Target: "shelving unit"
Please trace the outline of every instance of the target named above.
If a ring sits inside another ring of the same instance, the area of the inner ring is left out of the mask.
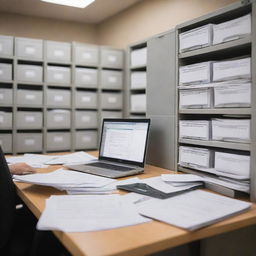
[[[256,201],[256,163],[255,158],[256,154],[255,145],[256,133],[255,129],[256,119],[256,103],[255,99],[256,94],[255,85],[256,80],[255,69],[256,46],[255,27],[256,23],[255,18],[256,11],[254,2],[250,1],[242,1],[232,5],[196,19],[177,26],[176,31],[176,35],[177,45],[179,44],[179,34],[199,27],[208,24],[217,24],[237,18],[250,13],[252,18],[252,35],[246,35],[239,39],[215,45],[208,46],[204,48],[189,51],[180,53],[177,46],[177,72],[176,70],[177,91],[177,103],[179,100],[179,67],[182,66],[207,61],[219,61],[234,58],[242,58],[245,56],[251,56],[252,83],[251,94],[251,107],[241,108],[243,107],[230,108],[178,109],[178,117],[177,121],[179,124],[179,120],[201,120],[215,118],[221,118],[227,116],[230,118],[242,117],[251,119],[251,139],[250,143],[231,142],[219,141],[206,141],[194,139],[178,139],[178,144],[177,151],[179,150],[179,146],[192,146],[212,149],[215,151],[227,151],[231,150],[237,153],[244,153],[250,155],[250,197],[252,201]],[[177,169],[184,172],[202,174],[202,172],[185,167],[180,166],[177,163]]]
[[[98,148],[98,132],[101,126],[101,117],[122,117],[123,108],[122,101],[123,86],[122,75],[119,76],[119,83],[117,87],[106,87],[106,79],[112,76],[112,86],[116,71],[122,74],[123,64],[123,50],[80,43],[57,42],[35,39],[0,36],[0,43],[3,49],[0,53],[0,63],[12,64],[11,78],[5,79],[0,78],[0,143],[3,147],[5,153],[46,152],[62,151],[89,150]],[[118,107],[114,106],[115,99],[111,98],[112,94],[120,96]],[[101,76],[106,71],[114,72],[108,76]],[[108,103],[110,97],[109,109],[103,103]],[[109,59],[109,64],[105,61]]]
[[[139,42],[129,46],[127,52],[127,57],[128,55],[127,62],[127,89],[128,91],[126,101],[126,111],[125,115],[128,117],[144,117],[146,114],[146,99],[147,77],[147,41],[146,40]]]

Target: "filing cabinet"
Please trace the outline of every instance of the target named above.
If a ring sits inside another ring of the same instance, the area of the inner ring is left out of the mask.
[[[21,153],[26,152],[41,152],[43,148],[42,145],[42,133],[17,133],[16,148],[17,152]]]
[[[96,69],[82,68],[75,68],[75,75],[74,82],[76,86],[81,86],[91,88],[96,88],[98,83],[98,72]]]
[[[97,92],[85,91],[76,91],[75,94],[75,105],[77,108],[81,108],[96,109],[98,105],[97,94]]]
[[[59,151],[70,150],[71,146],[71,136],[70,132],[48,132],[47,135],[47,145],[46,150],[49,151]]]
[[[46,82],[49,84],[57,84],[61,85],[70,86],[71,80],[71,72],[70,68],[66,67],[54,66],[47,66],[46,75]]]
[[[43,116],[42,112],[36,111],[17,111],[16,119],[17,126],[16,124],[17,129],[42,129],[43,125]]]
[[[122,99],[122,93],[110,93],[102,92],[100,98],[101,96],[101,108],[104,109],[122,109],[123,100]]]
[[[0,88],[0,104],[11,105],[13,104],[13,94],[12,89],[6,88]]]
[[[104,89],[114,89],[121,90],[123,87],[123,75],[122,71],[103,70],[102,70],[101,73],[101,87]]]
[[[47,106],[60,107],[71,107],[71,94],[70,90],[56,89],[50,89],[49,87],[46,91],[46,104]]]
[[[65,62],[69,63],[71,60],[71,44],[69,43],[64,42],[46,41],[46,57],[48,62]]]
[[[43,60],[43,40],[38,39],[22,38],[16,38],[15,49],[15,55],[19,58],[28,58],[29,60],[33,59],[38,60]]]
[[[100,65],[105,68],[111,68],[122,69],[123,67],[123,51],[121,50],[111,49],[105,48],[101,48],[101,61]]]
[[[17,80],[21,82],[36,82],[41,83],[43,80],[43,70],[42,66],[30,65],[24,65],[18,64],[17,69]]]
[[[146,95],[144,94],[134,94],[136,95],[131,95],[131,111],[134,112],[145,112],[146,110]]]
[[[32,90],[22,89],[18,89],[17,92],[17,104],[23,106],[27,106],[31,105],[36,106],[42,106],[43,102],[43,92],[39,90]]]
[[[76,111],[75,114],[75,128],[80,129],[90,129],[97,128],[98,124],[98,112],[94,111]]]
[[[0,136],[0,145],[2,148],[4,153],[11,153],[12,151],[12,134],[10,133],[1,133]]]
[[[68,110],[60,110],[54,109],[56,110],[49,110],[47,111],[46,126],[49,129],[69,129],[71,126],[71,112]]]
[[[12,64],[0,63],[0,81],[12,81]]]
[[[12,129],[12,112],[10,112],[0,111],[0,129]]]
[[[0,56],[11,57],[13,56],[13,48],[14,50],[13,43],[13,37],[11,36],[0,36]]]
[[[88,149],[96,149],[98,145],[97,141],[98,141],[97,131],[77,131],[75,135],[75,149],[87,150]]]
[[[98,66],[99,64],[99,50],[98,46],[75,43],[74,46],[74,62],[77,64],[88,66]]]

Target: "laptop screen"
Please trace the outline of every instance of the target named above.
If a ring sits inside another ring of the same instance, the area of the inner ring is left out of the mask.
[[[100,154],[99,159],[104,160],[102,159],[132,164],[136,164],[143,167],[144,165],[146,149],[149,129],[150,119],[104,119],[103,122],[101,139],[100,148]]]

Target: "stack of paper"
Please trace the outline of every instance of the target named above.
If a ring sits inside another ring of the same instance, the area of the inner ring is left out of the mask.
[[[137,72],[132,72],[131,75],[131,89],[145,89],[147,84],[147,80],[146,73],[145,71],[135,71]]]

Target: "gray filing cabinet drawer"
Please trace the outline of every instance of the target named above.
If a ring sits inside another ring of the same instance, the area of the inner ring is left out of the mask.
[[[97,76],[98,78],[98,72],[96,69],[80,68],[75,68],[75,76],[74,81],[76,86],[82,86],[92,88],[96,88],[97,86],[98,81]]]
[[[82,150],[91,149],[96,149],[98,145],[97,141],[98,141],[97,131],[77,131],[75,135],[75,149],[84,149]]]
[[[78,64],[90,66],[98,66],[99,62],[99,50],[98,46],[89,45],[81,44],[75,44],[74,47],[74,53],[75,63]]]
[[[106,109],[122,109],[122,93],[105,93],[105,92],[101,94],[101,108]]]
[[[43,116],[42,112],[36,111],[17,111],[16,119],[17,121],[17,129],[42,129],[43,123]]]
[[[47,61],[54,62],[70,62],[71,60],[71,44],[69,43],[64,42],[46,41],[46,51]]]
[[[47,68],[46,73],[47,71],[46,78],[46,82],[50,84],[52,83],[55,84],[65,85],[70,86],[71,80],[71,69],[67,67],[48,66],[47,66]]]
[[[17,152],[21,152],[19,153],[26,152],[38,152],[42,151],[42,134],[40,133],[17,133],[17,137],[16,146]]]
[[[18,64],[17,69],[17,80],[23,82],[37,82],[41,83],[43,80],[42,81],[43,74],[43,70],[42,66],[30,65],[24,65]]]
[[[60,107],[70,107],[71,105],[71,94],[70,90],[65,90],[51,89],[47,89],[46,94],[46,104],[47,106]]]
[[[76,111],[75,114],[75,128],[85,129],[96,128],[97,128],[98,124],[98,112],[94,111]]]
[[[123,66],[123,52],[122,50],[106,49],[103,48],[101,51],[101,66],[107,68],[117,68],[121,69]]]
[[[106,118],[122,118],[122,116],[123,116],[121,111],[102,111],[101,114],[101,119]]]
[[[71,136],[70,132],[48,132],[47,135],[47,148],[45,148],[49,151],[67,150],[70,150],[71,146]]]
[[[71,126],[71,112],[68,110],[50,110],[47,112],[47,116],[46,127],[50,129],[57,129],[55,128],[63,129],[70,128]]]
[[[81,108],[88,108],[93,109],[97,108],[98,103],[97,98],[97,92],[80,91],[76,91],[75,94],[75,101],[76,107]]]
[[[101,87],[105,89],[122,89],[123,85],[123,75],[122,71],[118,71],[102,70],[101,73]]]
[[[12,105],[13,103],[13,90],[8,88],[0,88],[0,104],[5,104],[9,105],[8,104]]]
[[[12,134],[0,134],[0,146],[1,146],[4,153],[11,153],[12,151]]]
[[[0,81],[11,81],[12,79],[12,64],[10,64],[0,63]]]
[[[0,36],[0,54],[1,56],[12,57],[13,55],[13,51],[14,53],[13,48],[14,48],[13,45],[13,37],[11,36]]]
[[[42,60],[43,58],[43,40],[38,39],[22,38],[16,38],[15,51],[16,56],[20,58],[27,58],[31,59]]]
[[[17,92],[17,104],[20,105],[29,105],[42,106],[43,102],[43,92],[39,90],[34,90],[18,89]]]
[[[0,129],[12,129],[12,112],[8,112],[0,111]]]

